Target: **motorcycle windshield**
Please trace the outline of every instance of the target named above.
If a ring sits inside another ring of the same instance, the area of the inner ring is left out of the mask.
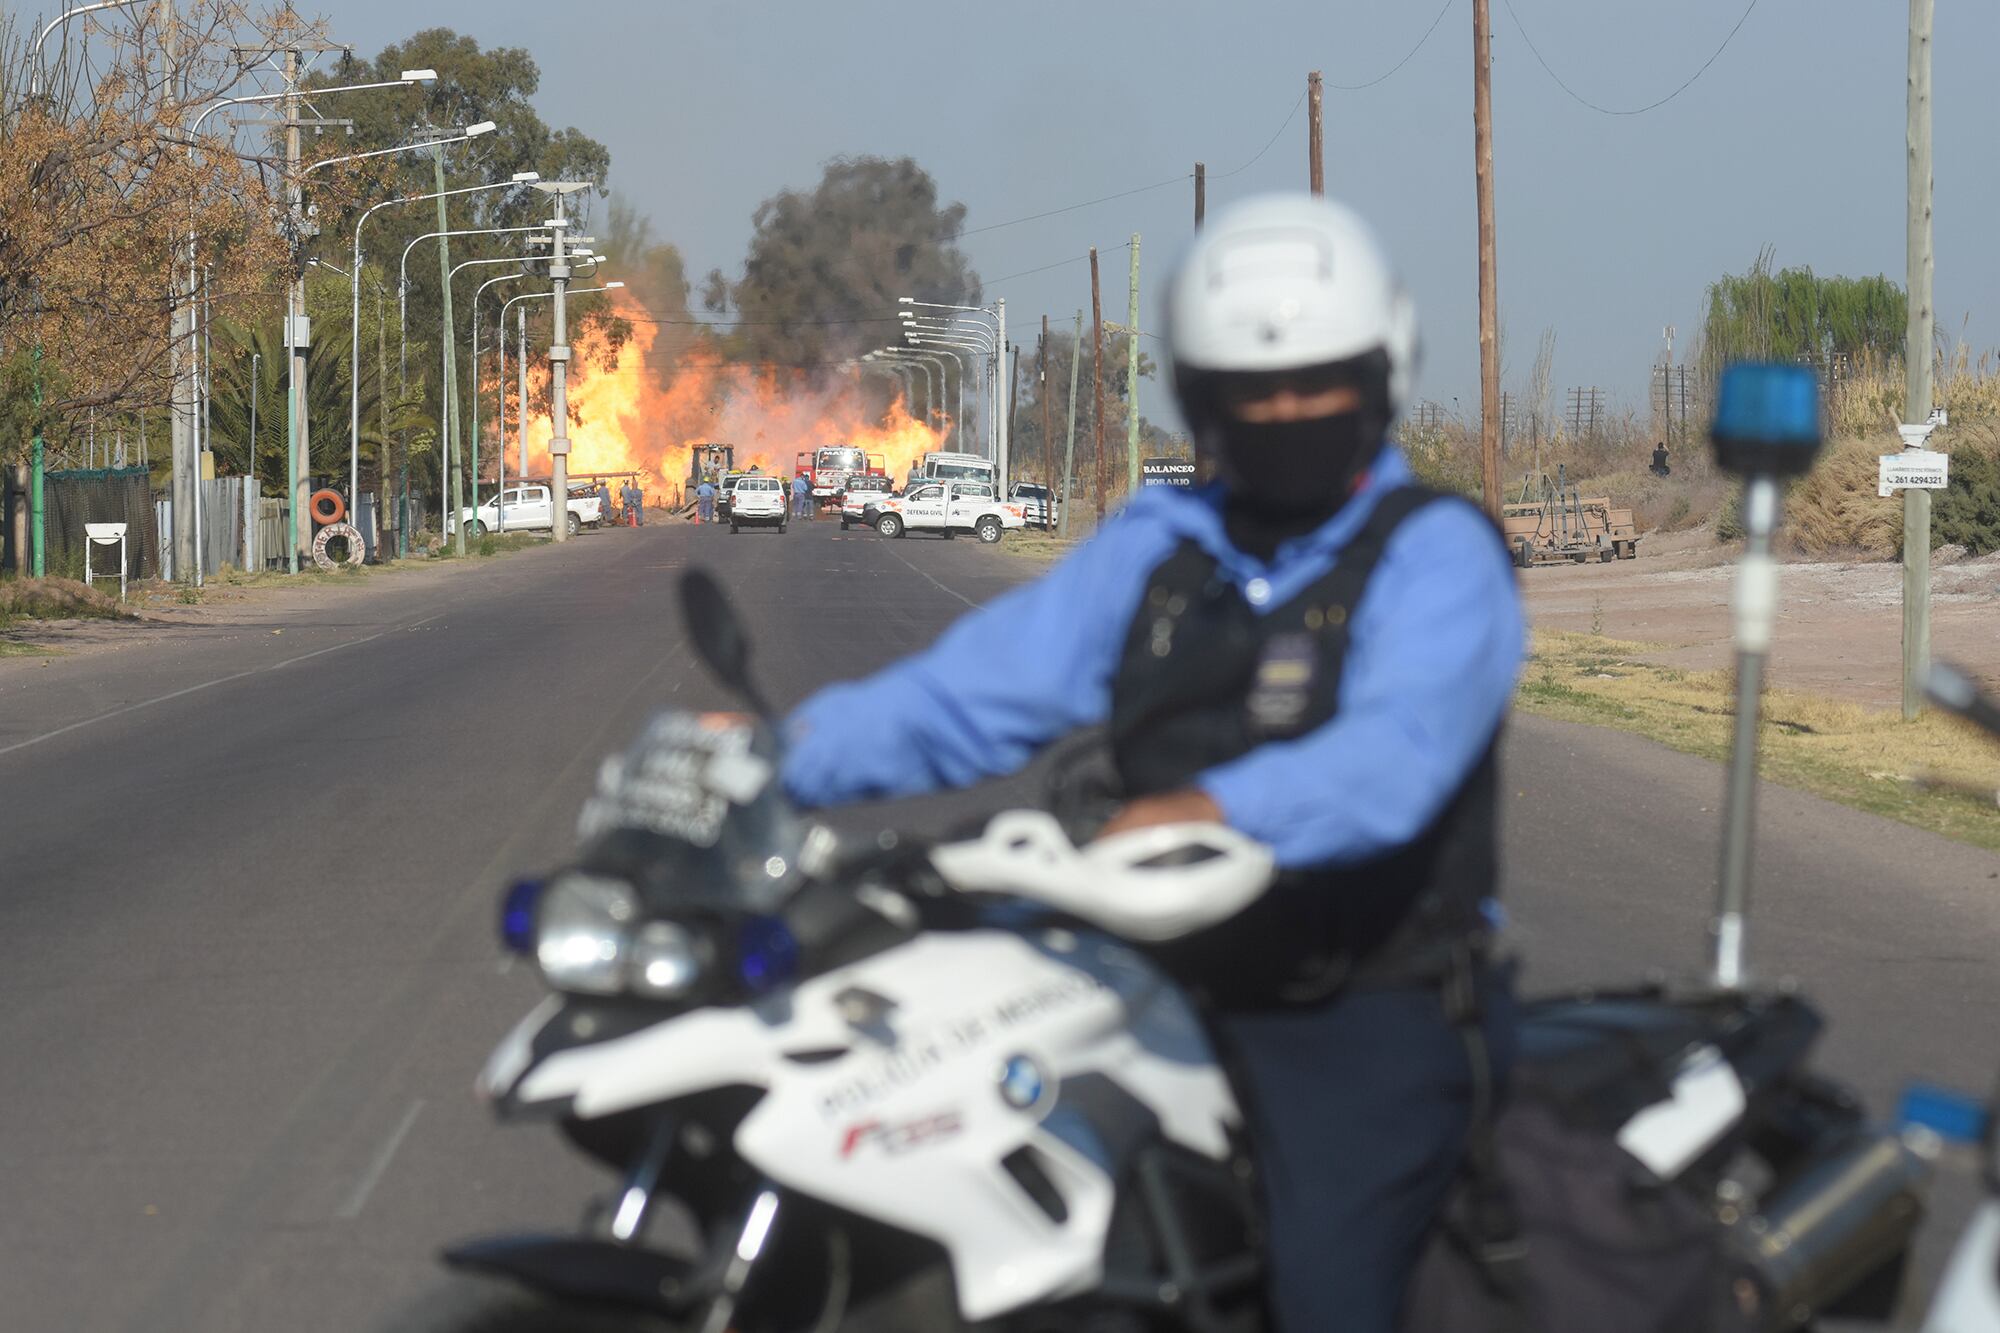
[[[606,761],[579,823],[584,867],[618,876],[633,884],[650,910],[688,906],[770,913],[787,899],[799,880],[797,862],[804,829],[777,782],[776,742],[767,729],[742,715],[671,712],[657,715],[627,752]]]

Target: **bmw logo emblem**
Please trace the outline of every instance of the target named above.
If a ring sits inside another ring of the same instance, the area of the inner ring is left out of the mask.
[[[999,1082],[999,1090],[1004,1103],[1016,1110],[1027,1110],[1041,1101],[1046,1090],[1046,1083],[1043,1073],[1036,1061],[1025,1055],[1015,1055],[1007,1060],[1002,1069]]]

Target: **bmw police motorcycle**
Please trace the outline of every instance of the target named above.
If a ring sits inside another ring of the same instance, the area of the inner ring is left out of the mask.
[[[468,1241],[445,1252],[451,1283],[388,1325],[399,1333],[758,1333],[973,1329],[998,1333],[1255,1333],[1263,1329],[1254,1143],[1201,1014],[1148,951],[1227,918],[1262,894],[1273,872],[1268,850],[1214,824],[1148,828],[1083,844],[1052,814],[1008,811],[971,840],[928,844],[886,833],[857,850],[788,809],[777,781],[778,743],[751,680],[744,633],[716,584],[695,571],[681,585],[688,628],[707,666],[752,705],[752,715],[664,713],[600,772],[571,863],[506,895],[502,936],[537,965],[552,993],[492,1052],[476,1087],[503,1120],[550,1123],[610,1174],[576,1230]],[[1854,1098],[1808,1068],[1821,1019],[1798,994],[1750,984],[1741,966],[1743,886],[1725,874],[1716,975],[1697,985],[1563,996],[1527,1004],[1512,1094],[1481,1134],[1488,1171],[1451,1205],[1413,1287],[1411,1333],[1479,1328],[1741,1330],[1798,1328],[1829,1312],[1886,1316],[1921,1207],[1926,1160],[1911,1138],[1871,1128]],[[1776,483],[1809,463],[1816,441],[1766,400],[1787,385],[1738,381],[1734,462],[1750,476],[1748,584],[1766,579]],[[1739,602],[1769,617],[1768,584]],[[1755,623],[1738,636],[1761,652]]]

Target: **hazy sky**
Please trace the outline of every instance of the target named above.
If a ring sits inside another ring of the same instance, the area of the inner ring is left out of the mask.
[[[1471,116],[1471,0],[1252,0],[972,4],[834,0],[806,4],[618,0],[560,6],[517,0],[320,0],[336,37],[370,53],[421,26],[447,25],[493,44],[528,46],[544,72],[536,106],[551,123],[576,125],[610,146],[613,187],[685,250],[691,275],[740,266],[756,205],[779,188],[813,185],[825,160],[841,154],[911,155],[969,210],[968,228],[986,227],[1166,180],[1207,162],[1210,209],[1247,192],[1306,185],[1304,109],[1284,128],[1312,67],[1325,71],[1328,193],[1357,204],[1383,231],[1419,302],[1426,349],[1419,394],[1470,411],[1477,397],[1476,265]],[[1663,98],[1707,60],[1744,13],[1747,0],[1495,0],[1495,105],[1500,289],[1508,386],[1525,383],[1541,329],[1557,330],[1554,386],[1601,385],[1615,401],[1641,407],[1664,324],[1692,333],[1704,283],[1774,245],[1778,261],[1830,273],[1903,275],[1906,6],[1890,0],[1760,0],[1711,69],[1671,103],[1639,116],[1606,116],[1571,99],[1534,58],[1513,15],[1557,74],[1583,98],[1617,109]],[[2000,7],[1940,3],[1935,60],[1937,286],[1939,319],[1981,349],[2000,339],[2000,216],[1989,92],[2000,60]],[[1191,230],[1192,182],[970,235],[964,243],[989,291],[1007,298],[1012,338],[1030,348],[1043,312],[1065,331],[1088,298],[1088,265],[1077,261],[1093,243],[1103,251],[1106,318],[1124,318],[1128,235],[1143,234],[1142,325],[1154,327],[1162,275]],[[1410,52],[1444,6],[1443,23],[1400,71],[1365,91],[1338,89],[1377,78]],[[1165,417],[1152,388],[1145,410]]]

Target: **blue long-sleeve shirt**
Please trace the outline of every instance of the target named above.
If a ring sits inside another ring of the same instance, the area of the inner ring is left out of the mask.
[[[1145,489],[1101,532],[1038,580],[1005,594],[961,618],[929,649],[864,680],[831,686],[804,702],[789,720],[784,780],[792,799],[808,807],[957,787],[1020,770],[1043,745],[1109,717],[1111,681],[1150,573],[1185,540],[1197,542],[1258,612],[1285,605],[1329,570],[1383,493],[1413,480],[1399,452],[1386,447],[1357,494],[1321,527],[1281,546],[1267,563],[1237,549],[1225,534],[1219,489]],[[1292,867],[1360,861],[1409,842],[1436,817],[1487,748],[1507,706],[1523,655],[1525,628],[1513,571],[1484,517],[1462,505],[1434,503],[1416,512],[1395,530],[1353,615],[1335,717],[1300,738],[1271,742],[1196,777],[1231,826],[1274,847],[1280,865]]]

